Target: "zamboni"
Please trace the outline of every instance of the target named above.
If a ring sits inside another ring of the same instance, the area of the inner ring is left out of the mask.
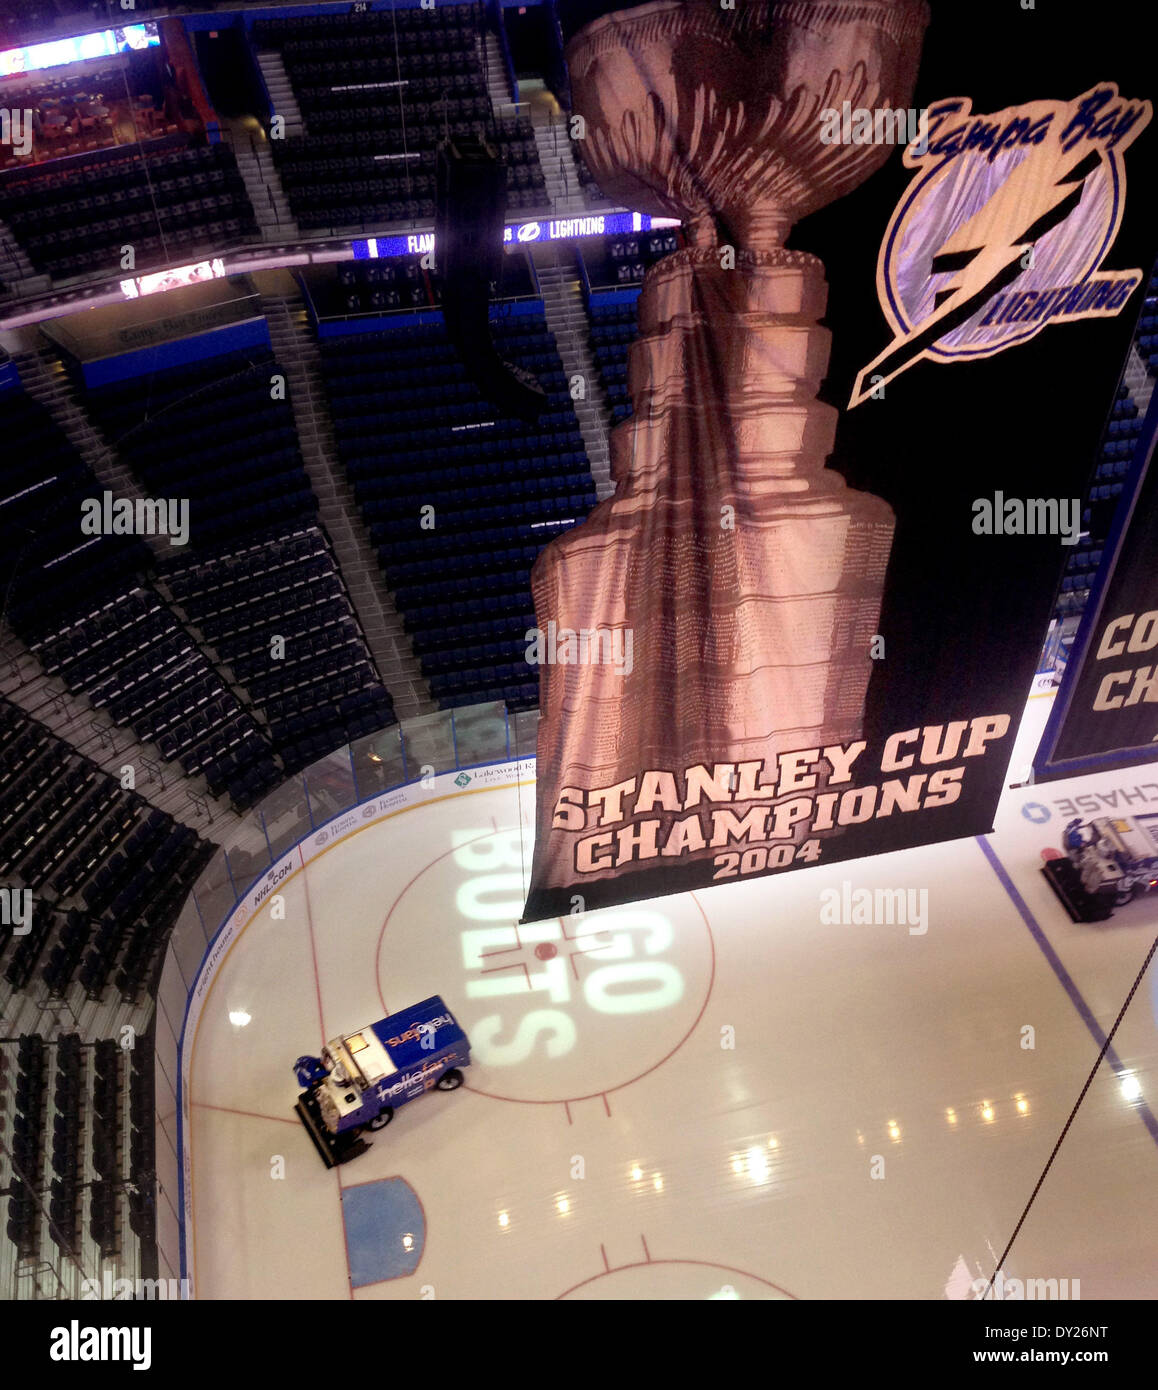
[[[301,1056],[293,1066],[302,1091],[295,1109],[328,1168],[348,1161],[366,1151],[370,1144],[362,1135],[382,1129],[393,1118],[396,1107],[431,1089],[454,1090],[464,1083],[461,1068],[470,1064],[469,1041],[440,996],[434,996],[352,1034],[333,1039],[323,1048],[321,1057]]]
[[[1107,920],[1114,909],[1158,888],[1158,813],[1135,816],[1098,818],[1085,824],[1079,817],[1067,823],[1063,837],[1064,854],[1052,851],[1043,852],[1045,876],[1073,920],[1087,922]]]

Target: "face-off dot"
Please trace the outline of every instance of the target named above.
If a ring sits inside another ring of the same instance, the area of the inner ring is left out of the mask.
[[[474,1083],[489,1097],[538,1103],[588,1098],[616,1090],[665,1063],[693,1031],[712,987],[714,950],[707,921],[693,896],[584,912],[572,917],[521,924],[524,848],[522,831],[511,826],[491,832],[464,817],[453,833],[454,848],[437,855],[404,886],[386,911],[376,954],[379,994],[387,1014],[386,961],[392,962],[389,990],[418,1000],[441,992],[471,1040]],[[439,933],[430,933],[430,902],[452,904]],[[413,963],[401,979],[396,962]]]

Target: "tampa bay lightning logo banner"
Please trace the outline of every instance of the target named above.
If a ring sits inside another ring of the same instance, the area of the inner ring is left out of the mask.
[[[646,272],[626,368],[632,414],[610,432],[613,495],[543,549],[532,572],[536,627],[526,637],[539,667],[536,834],[526,921],[988,831],[1037,663],[1060,573],[1082,538],[1084,493],[1153,252],[1151,228],[1127,212],[1127,184],[1153,181],[1155,161],[1143,58],[1095,35],[1078,45],[1057,16],[1037,16],[1033,36],[1009,20],[978,26],[968,6],[938,6],[933,22],[924,0],[751,0],[731,11],[712,0],[668,0],[599,16],[567,44],[573,110],[583,121],[583,158],[607,197],[646,216],[679,219],[685,243]]]
[[[1152,119],[1152,103],[1121,98],[1115,84],[1105,82],[1069,102],[1041,101],[976,116],[967,97],[938,101],[928,109],[927,128],[904,152],[904,165],[919,172],[891,220],[881,248],[878,270],[879,303],[895,335],[893,342],[859,373],[849,405],[854,406],[922,358],[951,363],[986,356],[1031,339],[1049,326],[1093,316],[1119,314],[1141,281],[1141,269],[1098,273],[1115,240],[1126,205],[1125,151]]]

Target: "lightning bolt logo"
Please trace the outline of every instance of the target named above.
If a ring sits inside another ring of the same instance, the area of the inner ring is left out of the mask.
[[[951,361],[952,353],[941,350],[947,337],[985,309],[1037,262],[1025,255],[1049,233],[1077,215],[1095,174],[1117,158],[1120,180],[1120,156],[1093,137],[1059,140],[1066,114],[1081,109],[1082,97],[1072,103],[1036,103],[1020,110],[1021,130],[1042,129],[1050,109],[1056,113],[1047,137],[1019,150],[1016,166],[981,207],[950,228],[930,261],[929,278],[947,276],[934,291],[932,312],[904,331],[889,307],[889,294],[899,303],[901,297],[885,260],[889,244],[903,245],[907,222],[947,212],[935,178],[958,156],[955,150],[933,174],[920,202],[912,198],[895,213],[882,250],[878,281],[882,304],[898,331],[896,339],[858,374],[849,404],[852,409],[925,356]],[[1100,197],[1087,199],[1090,216],[1104,221],[1111,235],[1102,242],[1107,249],[1116,231]],[[1148,102],[1129,121],[1130,140],[1149,121],[1150,107]],[[1010,344],[1014,330],[994,333],[993,353]],[[1066,288],[1064,253],[1055,279],[1059,288]],[[1102,311],[1101,303],[1093,310],[1065,312],[1066,319]],[[1104,138],[1112,140],[1115,127],[1103,116]],[[943,183],[960,199],[962,182]],[[1120,280],[1140,276],[1140,272],[1114,272]],[[1004,111],[999,118],[973,118],[978,122],[1009,117]],[[1075,280],[1087,279],[1096,264]],[[972,157],[985,160],[983,147]],[[1040,319],[1040,328],[1050,320],[1048,315]],[[905,163],[918,162],[910,153]]]

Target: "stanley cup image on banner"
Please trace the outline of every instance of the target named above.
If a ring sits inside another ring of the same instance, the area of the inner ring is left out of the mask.
[[[1088,240],[1095,272],[1118,230],[1125,192],[1122,150],[1150,121],[1150,104],[1120,98],[1112,84],[1017,108],[958,100],[912,109],[930,12],[923,0],[659,1],[597,15],[571,35],[566,49],[573,111],[582,120],[582,156],[604,192],[622,206],[682,223],[685,244],[646,273],[627,368],[632,415],[610,433],[613,495],[542,551],[532,573],[540,683],[536,830],[527,920],[988,829],[1023,701],[1002,675],[970,692],[931,661],[925,701],[869,710],[869,686],[892,658],[883,611],[897,541],[896,469],[885,466],[904,451],[899,403],[910,382],[985,368],[956,365],[956,344],[982,342],[992,354],[1033,334],[975,327],[1029,286],[1052,294],[1054,315],[1116,314],[1143,276],[1118,275],[1100,302],[1084,301]],[[866,333],[849,336],[836,405],[820,398],[840,334],[823,258],[786,245],[795,224],[871,190],[889,158],[891,208],[856,231],[882,253],[855,306]],[[845,420],[871,414],[875,434],[844,472],[829,465]],[[1052,562],[1031,543],[1033,576],[1023,596],[1048,607]],[[1031,624],[1012,613],[1008,640],[1021,642],[1008,675],[1033,667]],[[882,266],[904,280],[900,311],[890,312]],[[901,207],[901,193],[917,167],[929,189]],[[977,565],[1010,555],[971,537]],[[910,684],[920,682],[923,652],[904,648]],[[926,423],[912,388],[909,421]],[[1085,463],[1067,464],[1071,494]],[[1054,260],[1070,283],[1052,284]]]
[[[604,822],[592,793],[630,798],[647,816],[641,863],[675,849],[682,862],[713,861],[720,850],[690,810],[704,793],[728,819],[782,814],[793,794],[769,796],[768,776],[781,752],[854,743],[859,738],[894,518],[886,502],[852,490],[824,462],[833,445],[837,411],[816,399],[829,357],[824,268],[816,257],[783,246],[793,223],[869,178],[890,153],[888,145],[822,143],[820,112],[849,100],[857,107],[908,107],[927,16],[923,0],[855,5],[746,3],[729,12],[713,0],[663,0],[592,23],[567,49],[574,108],[587,122],[586,156],[603,189],[626,205],[687,223],[689,247],[665,260],[645,282],[628,370],[634,416],[611,436],[615,496],[544,553],[531,577],[538,624],[586,635],[597,658],[603,632],[631,634],[632,670],[599,660],[541,667],[536,883],[559,886],[617,873],[619,857],[587,832]],[[792,857],[805,842],[800,825],[780,824],[774,854]]]

